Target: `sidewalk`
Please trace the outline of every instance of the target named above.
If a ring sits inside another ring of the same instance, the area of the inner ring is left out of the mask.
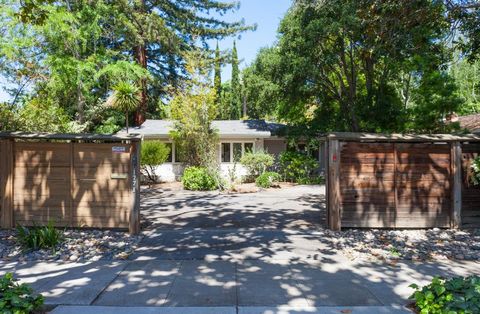
[[[206,307],[165,307],[161,308],[155,307],[112,307],[92,306],[88,307],[84,306],[60,306],[53,311],[52,314],[68,314],[73,313],[96,314],[128,314],[132,313],[139,314],[174,314],[178,313],[187,314],[245,314],[284,313],[307,314],[342,314],[346,313],[357,314],[401,314],[410,313],[410,311],[397,307],[374,306],[366,307],[323,307],[319,308],[281,307]]]
[[[412,291],[408,286],[412,283],[425,284],[435,275],[446,276],[480,274],[480,264],[475,262],[415,263],[402,262],[395,266],[381,264],[328,261],[307,263],[288,260],[247,260],[238,262],[197,260],[149,260],[143,261],[79,263],[28,263],[24,264],[0,263],[0,275],[8,271],[13,271],[18,278],[31,284],[34,289],[46,296],[46,304],[55,305],[81,305],[154,307],[212,307],[245,308],[238,313],[256,313],[253,307],[285,307],[305,309],[332,306],[396,306],[403,307]]]

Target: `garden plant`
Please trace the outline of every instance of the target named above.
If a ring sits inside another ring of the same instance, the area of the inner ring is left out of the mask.
[[[157,170],[158,166],[166,162],[170,153],[170,148],[166,144],[159,141],[144,141],[141,146],[141,155],[140,162],[143,173],[146,177],[150,183],[158,183],[158,179]]]
[[[182,179],[182,183],[184,188],[188,190],[192,190],[205,191],[214,190],[218,188],[217,179],[215,175],[210,172],[207,168],[203,167],[196,167],[195,166],[186,168],[183,174]]]
[[[281,180],[281,175],[275,172],[269,172],[267,171],[262,174],[258,177],[257,178],[255,182],[258,187],[264,188],[268,188],[278,184]]]
[[[274,164],[274,156],[263,151],[254,151],[252,152],[248,152],[241,158],[240,163],[246,168],[248,173],[247,180],[255,180],[259,176],[265,172],[270,167]]]
[[[55,228],[53,221],[49,221],[46,226],[39,226],[27,227],[19,225],[17,228],[17,240],[24,250],[29,250],[50,249],[54,252],[57,246],[63,241],[63,233],[59,230]]]
[[[6,273],[0,280],[0,313],[5,314],[26,314],[33,313],[41,308],[44,302],[43,296],[39,294],[38,295],[34,294],[33,289],[28,285],[24,283],[20,284],[17,282],[12,273]]]
[[[480,313],[480,277],[476,276],[468,277],[456,277],[449,279],[445,279],[438,277],[434,277],[431,283],[421,288],[415,284],[410,285],[415,291],[410,298],[414,300],[415,309],[422,314],[473,314]]]

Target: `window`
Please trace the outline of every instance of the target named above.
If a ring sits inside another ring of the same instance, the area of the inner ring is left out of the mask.
[[[239,162],[242,156],[242,143],[233,143],[233,159],[235,162]]]
[[[316,160],[319,161],[320,159],[320,155],[319,155],[320,153],[319,148],[312,148],[310,151],[310,156]]]
[[[221,143],[221,162],[229,163],[230,162],[239,162],[245,153],[253,151],[254,143],[250,142],[235,142],[231,143]]]
[[[177,145],[175,145],[175,149],[174,153],[175,159],[175,163],[183,163],[185,160],[184,155],[181,151]]]
[[[165,143],[165,145],[169,148],[169,152],[170,151],[168,156],[166,162],[173,162],[173,144],[171,143]]]
[[[244,149],[245,153],[252,152],[253,152],[253,143],[244,143]]]
[[[221,161],[224,162],[231,162],[231,158],[230,153],[231,149],[230,148],[231,143],[222,143],[221,146]]]

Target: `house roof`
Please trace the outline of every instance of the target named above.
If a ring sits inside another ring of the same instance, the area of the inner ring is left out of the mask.
[[[240,138],[245,137],[266,138],[277,135],[285,128],[285,125],[276,123],[268,122],[264,120],[214,120],[212,123],[212,127],[218,131],[221,138]],[[170,132],[173,128],[173,121],[169,120],[154,120],[148,119],[141,126],[130,128],[129,132],[143,135],[146,138],[168,138]],[[125,133],[125,129],[120,132],[121,134]]]
[[[329,133],[325,138],[335,140],[358,141],[392,142],[446,142],[463,141],[480,142],[480,135],[472,134],[459,135],[453,134],[392,134],[370,133],[339,132],[332,133]]]
[[[458,116],[457,120],[460,124],[461,128],[466,129],[473,133],[480,133],[480,113],[476,114],[475,114],[463,116]]]

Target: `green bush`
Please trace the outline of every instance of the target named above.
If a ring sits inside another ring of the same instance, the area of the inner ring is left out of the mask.
[[[11,273],[6,273],[0,280],[0,313],[9,314],[27,314],[39,309],[43,305],[44,299],[42,295],[34,295],[32,290],[26,283],[18,284]]]
[[[478,186],[480,186],[480,156],[473,159],[471,166],[471,174],[470,179],[473,185]]]
[[[291,152],[287,151],[282,153],[279,159],[281,172],[286,180],[295,182],[302,183],[310,182],[314,177],[314,173],[318,166],[318,162],[313,158],[305,154],[297,152]]]
[[[265,172],[259,176],[256,180],[255,182],[258,187],[267,188],[271,187],[274,183],[279,182],[281,179],[281,175],[275,172]]]
[[[215,175],[210,172],[207,168],[201,167],[189,167],[185,169],[182,178],[182,183],[184,188],[188,190],[193,190],[208,191],[217,189],[218,185],[217,180]]]
[[[249,177],[254,179],[265,172],[268,168],[272,166],[274,162],[274,158],[273,155],[267,153],[262,151],[256,151],[254,152],[249,152],[245,153],[243,157],[241,158],[240,162],[247,170]]]
[[[416,290],[410,298],[415,300],[415,305],[421,314],[454,314],[458,313],[465,314],[469,314],[480,313],[480,277],[476,276],[471,276],[466,278],[461,277],[457,277],[447,280],[436,276],[429,285],[419,288],[415,283],[409,286]]]
[[[143,141],[141,148],[141,159],[140,161],[142,170],[145,175],[150,182],[154,183],[158,183],[158,177],[156,173],[158,166],[166,162],[170,153],[170,149],[165,143],[158,141]]]
[[[322,176],[312,176],[310,177],[304,178],[300,178],[295,182],[302,185],[315,185],[324,184],[325,182],[325,178]]]
[[[17,239],[20,244],[24,250],[29,250],[50,249],[55,250],[56,246],[63,241],[63,233],[55,228],[53,222],[51,221],[45,226],[40,227],[36,226],[28,228],[21,226],[17,226]]]

